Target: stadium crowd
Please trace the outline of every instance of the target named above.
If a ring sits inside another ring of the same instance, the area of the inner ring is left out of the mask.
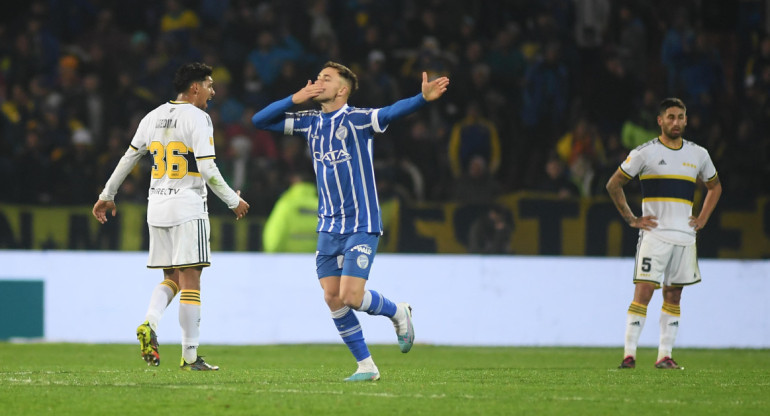
[[[173,96],[169,81],[180,64],[198,60],[213,66],[216,95],[208,110],[214,123],[218,165],[233,189],[241,189],[256,215],[267,215],[280,194],[289,187],[289,177],[308,165],[304,142],[253,129],[249,117],[266,104],[296,92],[330,59],[350,66],[360,77],[360,90],[349,100],[353,106],[381,107],[414,93],[422,71],[450,77],[452,85],[442,101],[394,125],[374,143],[380,198],[400,198],[407,201],[487,202],[508,191],[538,190],[568,197],[605,195],[604,185],[631,148],[658,135],[657,106],[662,97],[678,96],[688,105],[689,124],[684,137],[706,147],[717,165],[729,204],[770,188],[770,36],[767,1],[731,2],[684,0],[672,5],[664,0],[506,0],[478,2],[459,0],[264,0],[136,0],[129,2],[90,0],[35,0],[11,8],[0,20],[0,168],[4,178],[0,201],[29,204],[91,204],[126,148],[142,115]],[[148,166],[141,166],[124,182],[121,201],[145,202]],[[222,204],[210,204],[213,212],[227,210]]]

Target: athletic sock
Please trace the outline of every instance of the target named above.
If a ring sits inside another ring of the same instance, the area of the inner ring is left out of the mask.
[[[657,362],[658,361],[666,357],[671,357],[674,343],[679,329],[680,311],[680,306],[671,304],[664,302],[663,305],[660,318],[660,339]]]
[[[201,314],[201,299],[199,290],[182,290],[180,295],[179,320],[182,332],[182,340],[183,358],[188,363],[193,363],[197,358],[197,349],[199,345],[199,330]]]
[[[627,314],[625,338],[624,357],[631,356],[635,358],[639,339],[646,320],[647,306],[636,302],[632,302],[628,310]]]
[[[331,313],[334,322],[341,337],[355,358],[358,363],[365,359],[370,357],[371,355],[365,342],[362,330],[359,322],[353,310],[346,306]]]
[[[370,290],[365,290],[362,303],[357,310],[360,311],[365,312],[371,315],[382,315],[393,318],[397,311],[397,305],[376,291]]]
[[[152,329],[157,332],[157,328],[160,320],[167,307],[178,292],[179,290],[178,286],[170,279],[166,279],[155,287],[151,295],[150,301],[146,315],[146,319],[149,323]]]
[[[371,356],[370,356],[358,362],[358,366],[357,373],[379,373],[378,369],[373,360]]]

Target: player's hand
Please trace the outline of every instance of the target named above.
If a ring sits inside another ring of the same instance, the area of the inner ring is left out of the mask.
[[[640,216],[642,217],[637,217],[629,223],[632,227],[648,231],[658,226],[657,217],[653,216]]]
[[[236,191],[240,199],[239,204],[237,207],[232,209],[232,210],[236,215],[236,220],[238,220],[245,216],[248,211],[250,207],[250,206],[246,201],[241,198],[240,197],[240,190]]]
[[[441,97],[446,90],[449,84],[449,78],[445,77],[440,77],[432,81],[428,82],[427,72],[423,72],[422,91],[423,98],[427,101],[432,101]]]
[[[689,219],[689,224],[695,231],[699,231],[705,227],[707,221],[705,220],[700,220],[694,216],[690,216]]]
[[[315,84],[308,79],[307,85],[295,93],[292,97],[292,102],[295,104],[301,104],[321,94],[323,88],[319,85]]]
[[[92,212],[93,216],[102,224],[107,223],[107,218],[106,211],[110,210],[113,217],[115,216],[117,211],[116,204],[112,201],[97,200],[93,207]]]

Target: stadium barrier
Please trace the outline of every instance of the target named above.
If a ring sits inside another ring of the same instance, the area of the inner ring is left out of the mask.
[[[626,312],[631,300],[633,259],[537,256],[401,255],[383,253],[376,256],[369,286],[395,301],[408,301],[413,305],[417,342],[444,345],[537,346],[622,346]],[[161,271],[145,269],[147,254],[140,252],[38,251],[0,250],[0,338],[93,343],[135,343],[134,329],[144,318],[151,290],[161,280]],[[214,253],[211,266],[203,272],[201,343],[210,344],[340,343],[315,275],[315,263],[313,254]],[[770,261],[704,259],[699,262],[704,282],[684,289],[678,347],[729,347],[770,348]],[[368,343],[396,343],[392,325],[387,319],[359,314]],[[179,344],[178,299],[172,302],[159,326],[162,344]],[[648,309],[648,320],[640,341],[643,346],[657,346],[661,296],[657,291]]]
[[[496,203],[503,208],[511,223],[509,252],[520,255],[610,256],[634,256],[638,232],[624,223],[608,197],[560,199],[549,195],[521,192],[500,197]],[[91,206],[55,207],[0,204],[0,249],[131,250],[146,250],[149,244],[145,204],[120,203],[119,215],[102,227],[91,217]],[[400,204],[397,200],[383,202],[383,221],[386,231],[380,243],[380,252],[462,254],[468,251],[470,228],[476,218],[487,215],[490,205],[446,203]],[[729,258],[752,259],[770,258],[770,196],[761,196],[730,206],[735,197],[721,202],[705,229],[699,232],[698,252],[701,258]],[[235,223],[230,212],[211,214],[212,251],[261,251],[264,218],[250,215]],[[631,198],[631,206],[639,213],[638,202]],[[696,212],[703,194],[698,192],[696,198]]]

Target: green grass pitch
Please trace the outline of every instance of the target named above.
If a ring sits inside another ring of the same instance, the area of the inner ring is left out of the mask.
[[[345,345],[202,346],[200,351],[210,363],[221,366],[218,372],[183,372],[178,369],[180,346],[161,344],[161,367],[149,367],[140,359],[138,345],[113,345],[32,343],[28,344],[0,343],[0,415],[416,415],[727,415],[765,415],[770,413],[770,350],[725,350],[677,349],[674,356],[686,370],[658,370],[653,367],[656,350],[640,349],[636,370],[617,370],[623,348],[489,347],[453,347],[418,345],[408,354],[401,354],[396,345],[375,345],[370,348],[383,377],[375,383],[346,383],[341,380],[355,371],[355,365]]]

